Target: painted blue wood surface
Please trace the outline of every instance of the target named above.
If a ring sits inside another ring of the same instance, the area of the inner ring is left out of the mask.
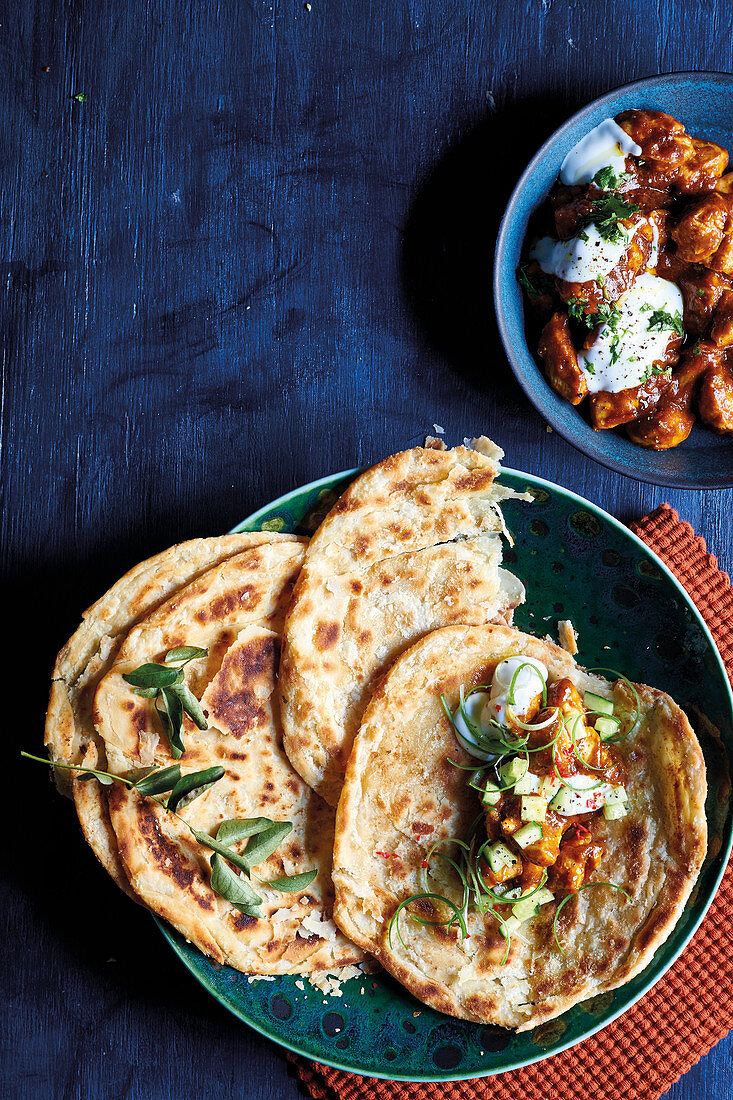
[[[120,895],[81,844],[70,806],[53,796],[44,775],[11,763],[19,745],[38,746],[51,660],[86,606],[131,563],[183,537],[226,530],[258,505],[299,483],[374,459],[418,440],[438,422],[452,441],[484,430],[505,447],[509,464],[558,481],[628,520],[670,499],[729,569],[733,564],[733,492],[675,492],[637,484],[590,463],[553,434],[530,408],[505,366],[488,302],[493,234],[513,182],[541,140],[578,106],[614,85],[667,69],[731,69],[733,8],[723,0],[696,6],[680,1],[481,0],[272,0],[13,0],[1,3],[0,222],[4,354],[1,423],[6,655],[6,784],[11,792],[3,852],[3,948],[0,1095],[10,1097],[245,1097],[284,1100],[298,1093],[279,1052],[219,1009],[171,957],[149,918]],[[729,1095],[733,1042],[728,1038],[671,1090],[674,1100],[706,1100]]]

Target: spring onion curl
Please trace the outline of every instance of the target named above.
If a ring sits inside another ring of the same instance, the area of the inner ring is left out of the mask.
[[[537,732],[545,729],[552,724],[560,714],[559,707],[552,707],[550,711],[549,717],[538,723],[526,723],[512,714],[512,722],[517,726],[523,730],[531,732]]]
[[[542,693],[541,695],[542,709],[546,708],[547,698],[547,685],[539,670],[530,661],[524,661],[516,670],[513,676],[507,696],[507,705],[514,707],[515,703],[514,692],[515,685],[518,677],[524,667],[528,667],[535,673],[542,683]]]
[[[449,921],[429,921],[410,915],[412,920],[424,925],[441,925],[452,924],[456,918],[459,922],[462,934],[461,938],[465,939],[468,935],[466,924],[460,909],[449,899],[439,894],[426,892],[410,896],[398,905],[389,923],[388,930],[388,943],[392,948],[392,931],[395,924],[397,925],[397,934],[402,945],[407,951],[407,946],[404,941],[399,926],[399,914],[408,904],[421,899],[429,899],[445,903],[454,911],[455,916]]]
[[[475,873],[481,887],[483,894],[492,898],[496,903],[503,904],[513,904],[531,897],[543,888],[548,878],[548,873],[546,869],[543,869],[543,877],[538,885],[526,894],[522,894],[516,898],[508,899],[503,895],[496,894],[485,882],[478,868]],[[488,847],[490,842],[486,841],[480,848],[478,852],[478,858],[484,857],[484,850]]]
[[[558,905],[553,923],[553,934],[558,947],[563,955],[567,954],[559,940],[557,933],[558,920],[562,910],[566,903],[576,896],[580,891],[593,887],[605,886],[610,887],[624,894],[624,895],[630,903],[633,899],[621,886],[608,882],[591,882],[579,887],[577,891],[567,895]]]
[[[463,897],[461,903],[461,910],[465,913],[470,891],[464,870],[450,857],[436,849],[445,844],[455,844],[465,851],[469,852],[469,845],[455,837],[446,837],[435,842],[428,851],[424,861],[424,865],[421,869],[421,886],[425,891],[429,891],[428,879],[430,861],[434,854],[452,866],[458,876],[463,888]],[[459,858],[465,859],[462,851]]]
[[[578,788],[569,783],[561,774],[557,766],[555,755],[555,746],[553,746],[552,755],[552,763],[555,774],[562,785],[577,793],[584,793],[588,791],[594,790],[603,785],[603,780],[599,780],[591,786]]]
[[[482,730],[478,729],[467,715],[464,708],[464,702],[460,701],[460,712],[470,732],[474,735],[476,748],[481,752],[497,757],[521,750],[529,738],[518,739],[511,742],[499,737],[487,737]],[[465,747],[466,739],[458,728],[454,718],[443,693],[440,696],[441,705],[459,743]],[[506,728],[492,721],[491,725],[500,731],[505,732]],[[462,765],[454,764],[458,767],[467,767]],[[477,687],[474,691],[483,690]]]
[[[625,676],[617,670],[605,667],[598,667],[586,670],[590,673],[599,672],[609,672],[616,676],[626,684],[633,694],[636,702],[636,712],[633,720],[628,730],[624,733],[610,737],[605,740],[606,744],[616,743],[628,737],[636,728],[639,722],[641,715],[641,702],[637,691],[633,683]]]
[[[598,773],[604,773],[608,767],[596,767],[590,764],[582,755],[578,747],[575,731],[579,720],[582,721],[583,715],[578,713],[572,721],[567,725],[570,735],[574,752],[576,757],[588,770]]]
[[[486,752],[493,751],[493,745],[500,745],[499,753],[493,752],[494,756],[506,750],[513,751],[521,749],[528,742],[528,736],[510,741],[504,737],[487,737],[482,728],[475,723],[466,710],[465,704],[468,698],[477,693],[490,693],[490,689],[485,685],[478,685],[465,694],[462,685],[460,691],[459,709],[461,716],[473,738],[477,747]],[[490,726],[501,734],[511,732],[492,717],[489,721]],[[459,737],[465,742],[459,730],[457,730]]]

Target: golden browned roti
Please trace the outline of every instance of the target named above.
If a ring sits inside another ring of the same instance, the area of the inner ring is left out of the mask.
[[[92,723],[92,703],[98,682],[110,666],[128,630],[169,596],[212,565],[254,544],[256,540],[268,541],[268,535],[235,534],[217,537],[195,539],[172,547],[134,566],[84,614],[81,625],[58,654],[54,668],[45,728],[45,743],[53,760],[63,764],[105,768],[106,762],[103,747]],[[58,769],[56,775],[57,785],[62,792],[74,798],[84,834],[98,858],[121,888],[131,893],[112,835],[105,800],[97,797],[96,784],[71,783],[70,772]]]
[[[210,850],[198,843],[184,823],[147,797],[116,783],[103,789],[96,781],[72,782],[85,832],[104,831],[95,848],[110,854],[107,864],[138,899],[165,918],[209,956],[252,974],[281,974],[331,968],[362,959],[364,953],[344,938],[331,919],[332,898],[330,873],[334,811],[306,787],[283,753],[279,708],[273,705],[283,616],[304,555],[305,541],[287,534],[238,535],[230,553],[174,590],[116,642],[99,675],[87,674],[84,708],[69,706],[75,727],[86,736],[80,756],[89,767],[100,759],[114,774],[125,775],[147,765],[170,766],[174,761],[152,699],[139,697],[121,677],[144,663],[162,661],[167,651],[178,646],[200,646],[209,654],[186,665],[185,682],[202,705],[209,728],[202,731],[186,716],[184,722],[185,752],[178,762],[184,774],[221,764],[226,775],[178,813],[196,829],[214,837],[223,819],[263,817],[293,823],[293,829],[277,850],[256,868],[253,886],[262,900],[260,917],[246,915],[211,889]],[[304,890],[287,894],[265,884],[268,880],[300,873],[317,867],[319,876]],[[49,711],[51,745],[61,745],[55,707]]]
[[[500,569],[502,518],[499,504],[506,499],[527,497],[497,483],[501,450],[485,438],[452,449],[416,448],[388,457],[357,478],[334,505],[311,541],[286,619],[281,674],[282,711],[286,751],[297,772],[330,803],[337,804],[352,742],[375,684],[402,650],[429,631],[453,623],[511,622],[513,608],[525,598],[522,585],[512,574]]]
[[[685,715],[667,694],[637,684],[642,713],[633,733],[615,746],[623,757],[627,776],[628,814],[616,820],[594,819],[594,832],[604,839],[605,850],[594,879],[621,885],[631,900],[611,888],[597,887],[575,893],[560,912],[557,932],[566,953],[560,952],[552,932],[557,904],[546,904],[512,936],[507,962],[502,965],[507,946],[495,918],[470,909],[467,921],[470,938],[461,939],[459,929],[416,923],[403,909],[398,922],[404,945],[393,927],[391,946],[387,929],[399,903],[426,890],[421,864],[438,838],[466,836],[481,806],[463,771],[448,762],[471,763],[459,748],[438,697],[443,692],[451,709],[457,706],[460,688],[489,683],[498,662],[510,655],[527,655],[545,662],[551,681],[568,677],[577,687],[614,699],[616,715],[631,717],[637,706],[624,682],[612,686],[582,671],[565,650],[505,626],[452,626],[434,632],[403,653],[372,698],[355,741],[338,809],[333,876],[336,892],[335,920],[344,933],[371,953],[416,996],[444,1013],[524,1031],[561,1013],[578,1001],[624,984],[645,967],[676,924],[701,867],[706,850],[705,767],[700,747]],[[447,862],[433,860],[429,888],[445,897],[461,898]]]

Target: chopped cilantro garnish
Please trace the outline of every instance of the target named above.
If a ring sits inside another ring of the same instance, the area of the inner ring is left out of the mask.
[[[585,309],[588,304],[587,300],[578,297],[574,297],[569,299],[567,303],[568,311],[568,316],[572,319],[587,325],[588,321],[585,313]]]
[[[549,275],[541,271],[531,274],[528,273],[528,264],[521,264],[518,274],[518,281],[532,299],[536,299],[547,294],[552,294],[555,289],[554,279]]]
[[[613,366],[617,362],[620,357],[621,352],[620,345],[620,336],[616,334],[610,345],[611,357],[610,355],[609,365]]]
[[[583,226],[593,225],[603,239],[613,243],[621,243],[627,239],[627,234],[624,226],[619,223],[634,214],[639,212],[640,208],[637,204],[629,202],[614,193],[606,193],[593,202],[591,211],[582,222]]]
[[[679,312],[672,314],[663,310],[655,310],[651,315],[648,325],[648,329],[652,330],[656,329],[660,331],[669,330],[680,336],[684,336],[684,332],[682,316]]]
[[[671,368],[663,366],[655,366],[651,365],[646,368],[641,380],[642,384],[649,380],[652,376],[656,376],[668,374]]]
[[[600,189],[604,191],[609,191],[617,189],[621,183],[630,178],[630,173],[623,172],[617,175],[612,166],[606,166],[598,171],[593,178],[593,183]]]

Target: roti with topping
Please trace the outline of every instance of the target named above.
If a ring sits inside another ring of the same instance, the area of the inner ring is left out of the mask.
[[[496,482],[503,452],[486,438],[448,450],[441,445],[414,448],[385,459],[355,479],[332,508],[311,541],[286,619],[281,674],[282,712],[286,751],[297,772],[330,803],[336,806],[354,736],[375,685],[401,651],[424,634],[451,623],[511,622],[513,608],[524,600],[524,587],[512,574],[501,568],[501,501],[512,498],[529,499]]]
[[[686,716],[666,693],[620,678],[613,683],[580,669],[567,651],[506,626],[450,626],[433,632],[403,653],[372,697],[355,740],[338,809],[334,856],[335,920],[345,934],[376,957],[409,991],[438,1010],[466,1019],[527,1031],[587,998],[622,985],[645,967],[676,924],[701,868],[707,846],[705,766],[701,750]]]

